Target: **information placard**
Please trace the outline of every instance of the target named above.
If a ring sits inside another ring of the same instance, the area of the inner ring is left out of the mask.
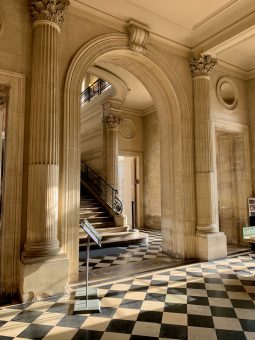
[[[88,220],[84,219],[81,223],[80,221],[80,226],[91,238],[97,245],[101,247],[101,241],[102,237],[90,223]]]

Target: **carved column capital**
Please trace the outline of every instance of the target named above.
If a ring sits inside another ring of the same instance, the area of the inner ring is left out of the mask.
[[[144,52],[146,48],[146,44],[147,44],[149,38],[150,30],[148,27],[141,24],[133,21],[129,21],[127,27],[128,27],[129,37],[129,45],[130,49],[131,49],[138,52]]]
[[[122,122],[123,118],[118,114],[110,113],[112,114],[107,114],[107,115],[103,117],[103,124],[104,124],[106,128],[113,128],[118,129],[120,126]]]
[[[35,22],[39,20],[45,20],[50,21],[60,26],[63,21],[63,19],[64,11],[68,8],[70,4],[69,0],[29,0],[29,7],[33,21]]]
[[[212,57],[211,55],[201,55],[197,57],[193,57],[189,59],[189,64],[193,77],[200,76],[204,75],[207,76],[211,73],[210,72],[217,63],[217,59]]]

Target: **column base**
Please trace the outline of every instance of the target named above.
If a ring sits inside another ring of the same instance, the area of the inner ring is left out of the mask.
[[[128,216],[124,215],[120,214],[122,215],[116,215],[114,216],[114,220],[116,227],[120,227],[127,226],[127,217]]]
[[[196,240],[197,256],[200,260],[204,261],[208,261],[215,260],[221,258],[223,258],[227,256],[227,243],[225,234],[222,232],[216,232],[218,233],[204,234],[197,234],[196,236]]]
[[[64,254],[58,254],[60,255],[49,257],[40,257],[34,258],[26,257],[22,256],[20,263],[20,292],[21,298],[23,302],[30,302],[34,300],[42,300],[50,296],[65,292],[66,287],[68,282],[68,273],[69,261]]]

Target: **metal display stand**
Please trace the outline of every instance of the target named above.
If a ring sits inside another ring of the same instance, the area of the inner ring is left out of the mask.
[[[75,299],[76,299],[74,307],[74,311],[73,314],[100,312],[100,305],[99,300],[97,294],[97,288],[88,287],[89,265],[90,241],[91,238],[100,248],[101,246],[101,241],[102,237],[88,221],[85,218],[80,224],[80,226],[84,231],[87,235],[87,239],[86,262],[86,286],[84,290],[84,288],[80,288],[76,290]]]

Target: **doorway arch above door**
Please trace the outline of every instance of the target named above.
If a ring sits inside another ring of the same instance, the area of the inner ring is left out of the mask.
[[[106,57],[134,74],[145,86],[153,99],[158,115],[160,129],[161,159],[161,185],[163,189],[161,193],[163,250],[172,255],[182,258],[195,257],[195,208],[193,158],[193,136],[191,111],[189,107],[186,93],[178,76],[171,66],[156,50],[152,45],[148,44],[147,49],[144,53],[133,52],[128,46],[128,36],[119,33],[100,36],[90,41],[80,48],[73,59],[68,70],[65,83],[64,100],[64,112],[61,166],[60,177],[60,220],[61,242],[63,250],[70,259],[70,282],[76,281],[78,276],[78,236],[80,177],[80,92],[82,80],[89,67],[99,58]]]

